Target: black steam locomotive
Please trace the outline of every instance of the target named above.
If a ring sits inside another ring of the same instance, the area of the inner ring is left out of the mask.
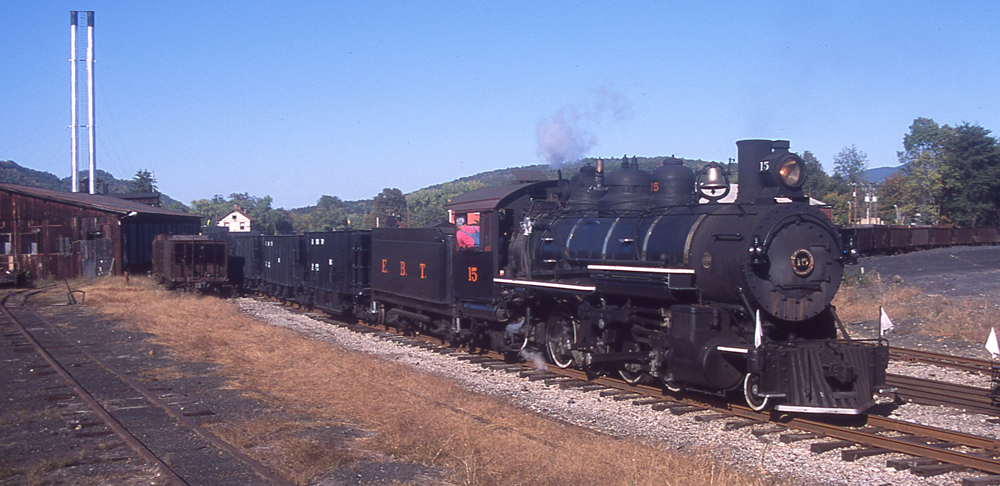
[[[616,373],[630,383],[661,383],[670,390],[691,389],[717,394],[741,390],[751,408],[808,413],[860,414],[873,404],[873,396],[884,383],[889,350],[885,341],[860,342],[837,334],[839,322],[831,302],[840,285],[844,265],[856,256],[831,221],[809,204],[800,187],[806,178],[804,160],[789,151],[787,141],[746,140],[738,142],[738,190],[733,203],[720,202],[733,190],[726,166],[712,162],[697,172],[670,161],[650,173],[624,158],[621,167],[605,174],[603,164],[585,167],[569,180],[526,176],[517,184],[479,189],[456,197],[446,206],[450,221],[425,228],[380,228],[367,232],[332,232],[280,237],[228,237],[230,280],[241,287],[336,313],[438,336],[452,343],[491,348],[510,354],[542,351],[556,367],[580,367],[593,374]]]

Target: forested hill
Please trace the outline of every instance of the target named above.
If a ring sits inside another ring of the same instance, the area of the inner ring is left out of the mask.
[[[0,183],[7,183],[69,192],[71,188],[71,181],[69,177],[61,178],[48,172],[40,171],[21,166],[13,161],[6,161],[0,160]],[[135,192],[132,180],[121,180],[102,170],[98,169],[96,173],[100,192],[105,192],[110,194]],[[187,211],[187,206],[161,193],[161,204],[164,208],[176,210]],[[81,171],[79,177],[82,185],[87,179],[88,175],[86,171]]]

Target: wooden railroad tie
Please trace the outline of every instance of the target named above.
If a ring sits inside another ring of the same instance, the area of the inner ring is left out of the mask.
[[[962,481],[961,486],[1000,486],[1000,475],[992,475],[988,476],[984,476],[969,478],[964,478]]]
[[[833,450],[856,446],[855,442],[847,440],[839,440],[835,441],[818,442],[811,444],[810,449],[812,453],[821,454]]]
[[[865,448],[842,451],[841,455],[843,461],[851,462],[864,457],[886,454],[895,452],[889,449],[873,447],[874,448]]]
[[[735,430],[762,423],[764,423],[756,420],[741,420],[739,421],[728,422],[723,426],[723,430],[728,431]]]

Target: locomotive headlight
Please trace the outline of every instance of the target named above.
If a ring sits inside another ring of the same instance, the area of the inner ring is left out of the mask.
[[[760,180],[763,187],[782,187],[795,191],[799,189],[804,183],[806,178],[805,163],[803,159],[796,155],[786,151],[777,153],[770,155],[760,162]]]
[[[781,181],[785,186],[793,189],[799,187],[804,183],[805,177],[805,165],[803,160],[797,156],[789,154],[778,161],[779,165],[778,174]]]

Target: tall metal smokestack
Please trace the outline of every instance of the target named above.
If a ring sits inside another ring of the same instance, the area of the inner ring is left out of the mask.
[[[94,11],[87,11],[88,33],[87,62],[88,86],[88,119],[89,163],[89,194],[96,194],[96,145],[95,141],[96,137],[95,112],[94,85]]]
[[[71,134],[71,176],[72,192],[79,192],[79,131],[80,127],[78,102],[79,94],[77,64],[80,60],[78,54],[78,35],[79,25],[78,18],[81,11],[71,11]],[[88,118],[87,126],[88,130],[89,174],[89,193],[96,193],[96,136],[94,90],[94,11],[86,11],[87,17],[87,47],[86,56],[88,84],[87,88]]]
[[[78,116],[77,85],[77,25],[78,11],[71,11],[71,55],[70,59],[71,65],[71,192],[79,192],[78,169],[79,156],[78,152],[79,146],[78,136],[79,122]]]

